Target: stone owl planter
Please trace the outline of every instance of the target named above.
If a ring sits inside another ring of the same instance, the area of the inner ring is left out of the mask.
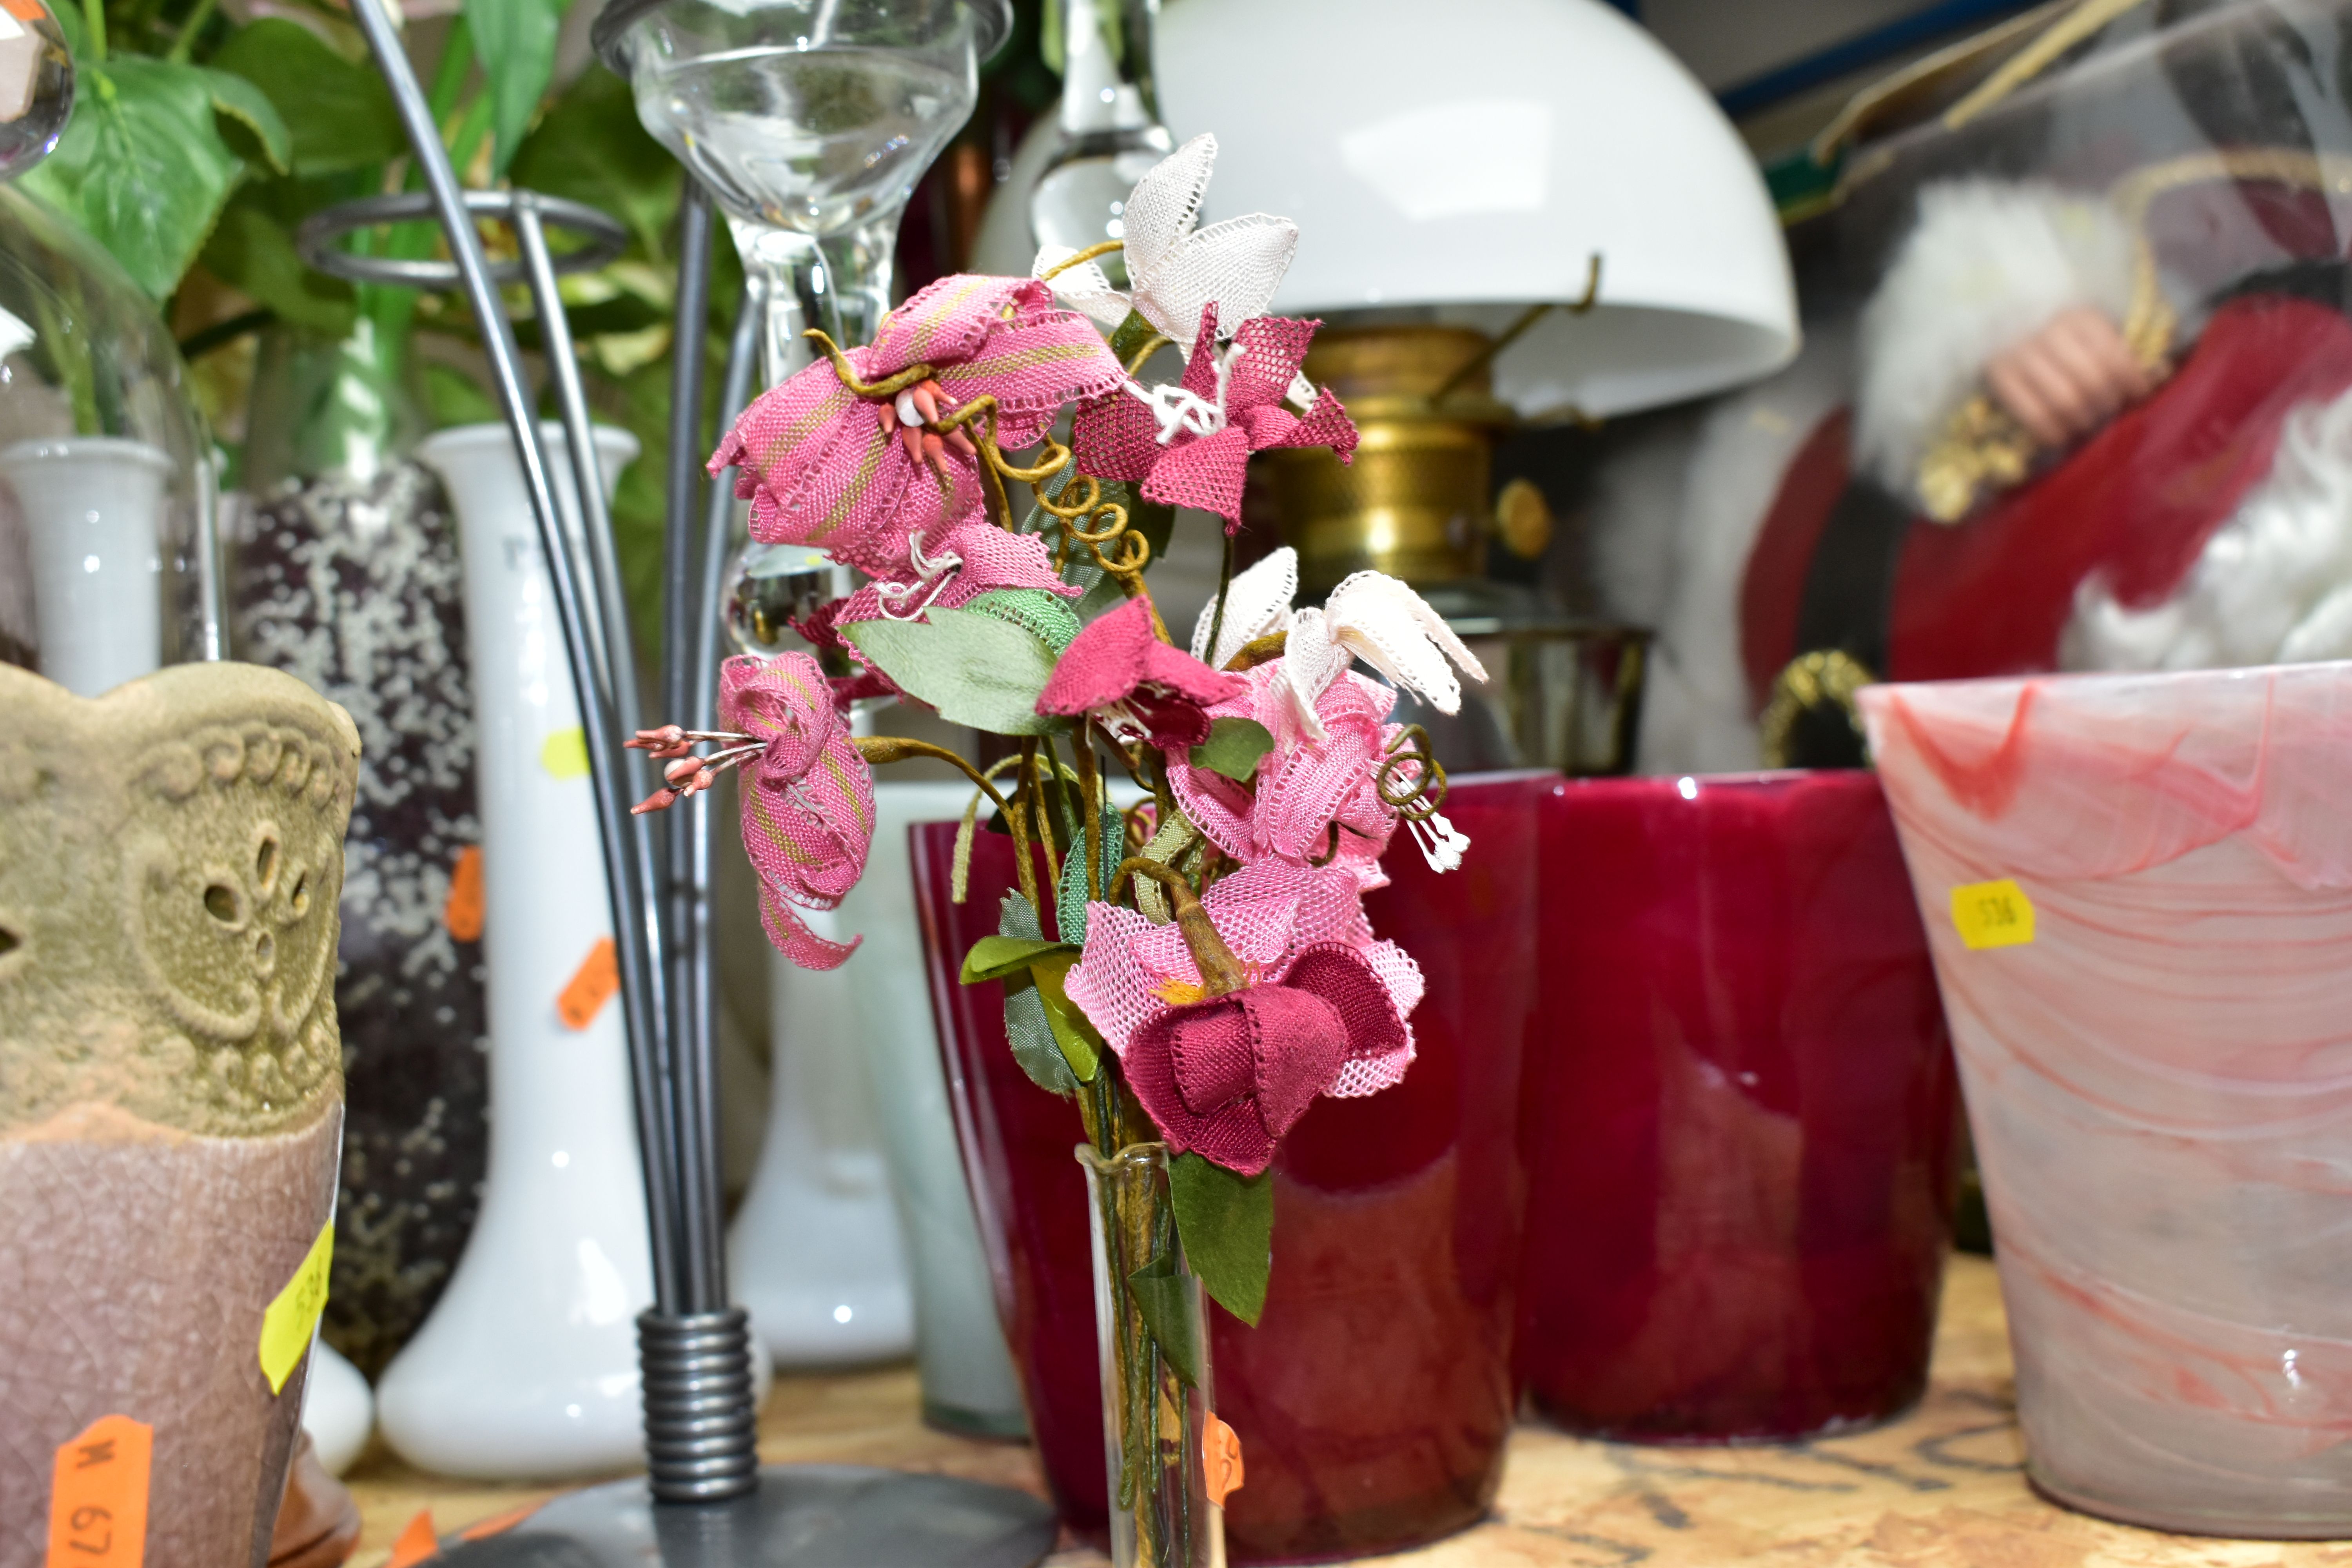
[[[300,1410],[303,1358],[318,1304],[302,1290],[332,1211],[342,1098],[333,986],[343,830],[352,802],[359,739],[348,716],[289,676],[247,665],[172,667],[89,700],[13,667],[0,667],[0,1562],[43,1562],[58,1529],[101,1562],[109,1531],[144,1531],[147,1563],[265,1563]]]

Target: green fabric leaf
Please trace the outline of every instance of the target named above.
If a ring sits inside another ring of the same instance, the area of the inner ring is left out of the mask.
[[[1271,1173],[1246,1178],[1191,1152],[1171,1160],[1171,1196],[1187,1261],[1211,1296],[1236,1318],[1255,1326],[1263,1311],[1270,1270],[1274,1203]]]
[[[1051,1093],[1073,1095],[1079,1087],[1048,1018],[1045,1004],[1027,970],[1008,976],[1003,984],[1007,1042],[1016,1060],[1032,1081]],[[1000,937],[1012,940],[1040,941],[1042,935],[1036,910],[1017,891],[1005,894],[1000,911]]]
[[[1034,1083],[1054,1094],[1075,1095],[1080,1084],[1068,1062],[1039,989],[1024,972],[1003,982],[1007,1042],[1016,1061]]]
[[[1024,629],[1046,644],[1058,656],[1077,636],[1081,625],[1068,600],[1044,589],[998,589],[979,595],[965,604],[964,609],[989,616]]]
[[[172,292],[202,246],[246,165],[222,138],[215,120],[210,81],[200,68],[123,55],[102,66],[80,63],[73,113],[52,156],[20,177],[20,186],[56,205],[109,251],[141,288],[159,301]]]
[[[1101,811],[1100,837],[1096,866],[1097,886],[1088,889],[1082,832],[1071,836],[1078,842],[1064,851],[1063,877],[1056,892],[1056,913],[1065,942],[1082,946],[1086,940],[1088,900],[1108,897],[1104,887],[1122,858],[1119,851],[1124,842],[1124,825],[1119,815],[1107,806]]]
[[[1025,971],[1040,955],[1059,951],[1071,951],[1066,944],[1036,938],[1023,938],[1000,934],[982,938],[969,951],[959,976],[961,984],[969,984],[1001,979],[1018,971]]]
[[[963,610],[932,610],[923,623],[877,619],[840,627],[849,641],[909,694],[935,708],[945,720],[1001,734],[1037,734],[1067,729],[1066,720],[1037,714],[1034,705],[1052,673],[1055,653],[1032,633],[987,615]]]
[[[1175,1273],[1171,1258],[1161,1258],[1129,1275],[1128,1289],[1159,1352],[1186,1386],[1199,1387],[1199,1325],[1190,1281]]]
[[[304,175],[341,172],[384,162],[406,152],[406,142],[387,87],[369,64],[347,58],[305,26],[279,17],[262,17],[232,34],[210,62],[215,71],[233,74],[263,92],[281,118],[291,141],[290,162],[295,172]],[[608,72],[590,71],[585,76],[617,81]]]
[[[194,68],[201,71],[208,88],[214,110],[247,132],[272,173],[282,175],[292,172],[292,141],[289,127],[271,100],[261,89],[239,75],[210,68]]]
[[[1085,1013],[1066,995],[1066,978],[1079,955],[1065,949],[1035,962],[1028,970],[1060,1052],[1079,1082],[1093,1082],[1108,1047]]]
[[[356,315],[355,292],[349,283],[310,268],[300,258],[285,228],[260,208],[241,196],[229,205],[201,254],[203,264],[212,274],[252,298],[284,320],[339,338],[350,333]]]
[[[664,259],[667,236],[683,191],[684,169],[644,128],[636,117],[633,91],[627,80],[600,68],[584,71],[551,103],[518,149],[509,171],[514,184],[550,195],[584,201],[614,215],[628,227],[640,251],[648,258]],[[714,290],[714,298],[733,298]]]
[[[514,156],[551,78],[564,0],[464,0],[462,13],[471,31],[478,58],[485,73],[492,114],[492,174],[502,174]]]
[[[1262,758],[1274,748],[1274,741],[1269,731],[1254,719],[1228,716],[1213,721],[1207,742],[1190,748],[1191,765],[1206,768],[1244,784],[1254,779]]]

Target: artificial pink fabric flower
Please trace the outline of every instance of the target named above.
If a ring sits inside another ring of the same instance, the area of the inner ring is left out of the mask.
[[[1243,675],[1246,689],[1205,710],[1207,718],[1248,717],[1265,726],[1276,743],[1262,761],[1253,787],[1190,763],[1189,757],[1171,752],[1167,760],[1169,786],[1184,815],[1217,848],[1243,862],[1279,861],[1300,866],[1329,863],[1347,868],[1364,889],[1387,884],[1379,862],[1400,816],[1379,797],[1375,775],[1402,728],[1384,723],[1396,698],[1391,689],[1351,671],[1340,672],[1317,697],[1315,710],[1324,733],[1317,738],[1301,725],[1283,658],[1255,666]]]
[[[1201,973],[1175,922],[1156,925],[1138,910],[1099,902],[1089,904],[1086,947],[1066,979],[1067,992],[1119,1058],[1127,1080],[1176,1152],[1191,1151],[1247,1175],[1265,1169],[1277,1142],[1318,1093],[1348,1098],[1373,1093],[1401,1080],[1415,1052],[1408,1016],[1422,995],[1423,978],[1409,954],[1370,935],[1352,874],[1267,861],[1242,868],[1211,886],[1202,908],[1253,983],[1219,998],[1204,995]]]
[[[1247,689],[1240,679],[1216,671],[1158,637],[1149,601],[1138,596],[1087,626],[1062,654],[1034,708],[1039,714],[1074,717],[1092,711],[1116,733],[1140,733],[1154,746],[1176,755],[1206,740],[1211,728],[1204,708],[1235,699]]]
[[[930,284],[886,317],[872,346],[845,350],[845,358],[862,383],[877,384],[922,363],[934,367],[930,380],[886,399],[862,397],[845,385],[830,360],[816,361],[753,403],[711,458],[710,472],[738,466],[737,494],[753,500],[749,528],[758,542],[809,544],[878,577],[896,580],[908,572],[910,539],[929,557],[949,528],[977,512],[983,498],[977,452],[964,431],[943,434],[925,427],[982,394],[997,399],[999,447],[1013,451],[1041,439],[1064,405],[1107,392],[1126,378],[1098,333],[1082,315],[1055,307],[1050,289],[1033,280],[956,274]]]
[[[843,945],[816,935],[800,918],[793,906],[820,910],[834,909],[862,876],[876,824],[871,768],[852,742],[821,669],[811,656],[790,652],[772,658],[732,657],[722,666],[719,703],[721,725],[765,744],[756,759],[743,763],[741,821],[746,851],[758,875],[762,921],[772,945],[803,968],[831,970],[847,959],[860,938]]]
[[[1146,389],[1123,378],[1118,391],[1080,406],[1071,441],[1082,470],[1100,478],[1140,482],[1144,500],[1210,510],[1226,519],[1229,533],[1238,527],[1246,463],[1251,453],[1274,447],[1329,446],[1346,463],[1358,442],[1358,433],[1337,396],[1325,387],[1303,417],[1284,405],[1319,321],[1261,316],[1241,322],[1229,349],[1217,349],[1217,313],[1213,303],[1202,311],[1199,336],[1180,383]]]
[[[984,520],[976,519],[954,526],[932,552],[925,552],[919,540],[910,540],[908,567],[891,580],[867,583],[847,597],[833,618],[836,626],[881,618],[913,620],[929,609],[959,609],[984,593],[1003,589],[1034,588],[1075,600],[1085,591],[1063,581],[1054,570],[1051,555],[1041,536],[1012,533]]]

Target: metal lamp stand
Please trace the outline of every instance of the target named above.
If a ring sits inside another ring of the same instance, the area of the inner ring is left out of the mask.
[[[711,827],[707,793],[666,815],[663,834],[628,808],[652,783],[621,742],[640,725],[625,605],[576,361],[557,289],[558,273],[603,264],[624,242],[619,226],[594,209],[527,192],[463,191],[383,0],[351,0],[351,8],[398,109],[426,190],[348,204],[315,217],[299,238],[306,258],[341,276],[463,290],[477,320],[532,509],[584,724],[602,852],[606,861],[648,1212],[656,1305],[638,1318],[648,1475],[561,1496],[509,1531],[477,1542],[449,1541],[438,1560],[468,1568],[1027,1568],[1051,1551],[1057,1529],[1052,1508],[1026,1493],[948,1478],[857,1467],[759,1466],[748,1318],[728,1302],[717,1151],[709,921]],[[715,721],[719,596],[729,552],[730,490],[718,486],[698,519],[702,369],[714,220],[707,195],[689,178],[678,286],[665,552],[666,716],[704,729]],[[497,286],[519,279],[529,287],[583,511],[586,559],[562,523],[513,331]],[[445,230],[451,260],[404,260],[349,255],[331,242],[351,228],[432,216]],[[761,301],[751,298],[737,317],[725,383],[725,423],[749,401]],[[492,268],[474,227],[477,215],[504,220],[515,234],[520,260]],[[546,244],[550,226],[586,235],[588,246],[559,257]]]

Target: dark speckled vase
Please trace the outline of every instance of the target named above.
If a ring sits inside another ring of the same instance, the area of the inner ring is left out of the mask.
[[[231,574],[236,656],[291,672],[351,712],[363,743],[348,843],[336,994],[348,1096],[331,1292],[325,1337],[372,1378],[399,1350],[434,1306],[472,1229],[486,1159],[487,1042],[478,923],[450,895],[460,860],[477,843],[473,729],[456,531],[437,479],[404,455],[420,432],[394,361],[366,319],[341,343],[282,327],[265,335],[257,374]]]

